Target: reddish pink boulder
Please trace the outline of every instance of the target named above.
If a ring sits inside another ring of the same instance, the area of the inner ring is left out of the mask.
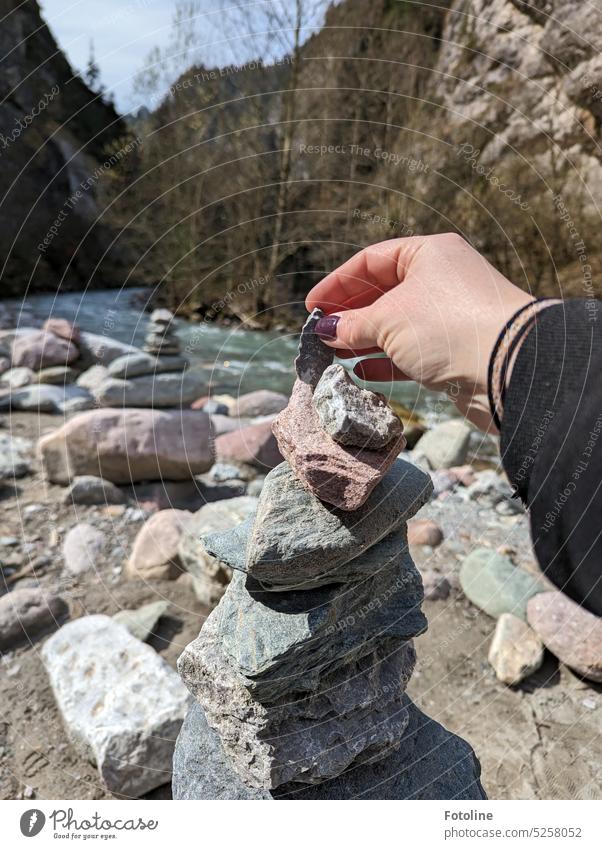
[[[97,475],[118,484],[142,481],[161,480],[189,480],[195,475],[208,471],[214,461],[213,443],[209,416],[201,412],[187,410],[119,409],[108,408],[88,411],[75,416],[59,428],[38,441],[38,450],[46,476],[53,483],[67,484],[77,475]]]
[[[77,343],[80,339],[80,331],[79,327],[68,320],[61,318],[50,318],[43,324],[43,330],[68,341]]]
[[[55,366],[64,366],[74,361],[79,355],[79,350],[74,344],[49,332],[40,331],[34,333],[16,336],[12,346],[12,367],[27,367],[35,371],[39,371],[43,368]]]
[[[527,621],[544,644],[561,662],[589,680],[602,683],[602,619],[577,604],[560,591],[547,591],[533,596],[527,603]]]
[[[273,430],[281,452],[302,484],[320,499],[345,511],[353,511],[362,506],[378,482],[382,479],[406,444],[403,433],[380,450],[369,450],[342,445],[336,442],[323,430],[317,413],[312,402],[313,390],[310,384],[297,379],[289,404],[273,423]]]
[[[433,521],[428,519],[414,519],[408,523],[408,543],[411,545],[424,545],[434,547],[440,545],[444,537],[443,532],[439,525]]]
[[[272,424],[269,420],[258,424],[245,427],[230,433],[224,433],[215,440],[216,453],[218,461],[227,461],[231,460],[256,466],[265,470],[269,470],[280,464],[283,459],[272,431]]]

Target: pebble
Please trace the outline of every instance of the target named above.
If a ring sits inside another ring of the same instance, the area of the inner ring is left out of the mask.
[[[525,621],[510,613],[503,613],[498,620],[488,656],[489,662],[495,671],[497,679],[506,685],[516,685],[541,667],[544,656],[544,647],[538,636]]]
[[[66,534],[63,544],[63,555],[65,567],[65,573],[72,576],[77,576],[96,569],[99,564],[105,542],[105,534],[88,523],[78,523]]]
[[[102,478],[89,475],[75,477],[71,485],[63,494],[63,502],[67,504],[88,505],[119,505],[124,503],[126,499],[125,495],[115,484]]]
[[[444,537],[441,527],[434,521],[427,519],[412,519],[408,524],[408,543],[411,545],[429,546],[434,548],[440,545]]]

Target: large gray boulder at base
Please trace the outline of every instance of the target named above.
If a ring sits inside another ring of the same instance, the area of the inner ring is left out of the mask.
[[[41,438],[38,443],[38,450],[46,476],[52,483],[67,484],[77,475],[95,475],[119,484],[149,480],[186,480],[209,470],[214,461],[213,443],[211,437],[209,416],[199,411],[163,411],[147,409],[101,409],[86,412],[76,416],[55,431]]]
[[[174,670],[149,646],[132,636],[123,625],[104,615],[94,615],[81,618],[64,626],[43,645],[42,656],[65,727],[74,746],[97,765],[100,778],[110,792],[137,797],[170,781],[175,741],[188,708],[190,698]]]
[[[409,723],[399,749],[385,759],[348,770],[337,777],[313,786],[292,783],[273,790],[251,788],[243,782],[228,760],[217,733],[209,727],[201,705],[195,702],[188,713],[177,741],[173,766],[172,793],[175,800],[226,799],[230,800],[263,799],[300,799],[341,800],[358,799],[391,800],[395,799],[484,800],[486,795],[480,781],[480,766],[470,745],[424,714],[405,695],[404,700],[409,717]]]

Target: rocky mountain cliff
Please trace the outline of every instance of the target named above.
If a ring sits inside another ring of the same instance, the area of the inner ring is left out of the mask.
[[[102,223],[94,224],[101,212],[97,198],[97,188],[108,158],[127,142],[125,126],[113,107],[94,92],[74,73],[41,16],[39,4],[34,0],[0,0],[0,289],[5,296],[43,289],[82,289],[87,286],[116,285],[122,282],[114,276],[120,259],[110,251],[110,229]]]
[[[160,299],[181,312],[218,319],[233,318],[258,326],[298,322],[305,293],[321,274],[364,245],[390,237],[457,229],[513,280],[536,294],[598,295],[602,260],[597,247],[598,209],[602,194],[600,127],[602,119],[602,11],[578,0],[447,0],[435,5],[402,0],[345,0],[329,8],[322,28],[293,55],[270,67],[250,62],[224,69],[189,68],[133,126],[134,145],[114,110],[75,77],[40,18],[36,1],[1,0],[9,10],[0,35],[0,77],[5,99],[0,107],[0,174],[7,193],[0,207],[4,289],[22,289],[34,269],[33,285],[46,287],[121,284],[124,280],[159,284]],[[70,197],[108,155],[113,150],[107,174],[65,210]],[[109,204],[100,226],[81,243],[89,224]],[[112,232],[121,232],[117,248],[107,252]],[[21,130],[22,123],[36,111],[40,114]]]

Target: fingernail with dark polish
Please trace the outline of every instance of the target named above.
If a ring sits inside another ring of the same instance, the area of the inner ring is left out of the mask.
[[[340,317],[335,315],[331,316],[324,316],[318,320],[315,326],[315,333],[322,338],[331,340],[336,338],[337,334],[337,325]]]

